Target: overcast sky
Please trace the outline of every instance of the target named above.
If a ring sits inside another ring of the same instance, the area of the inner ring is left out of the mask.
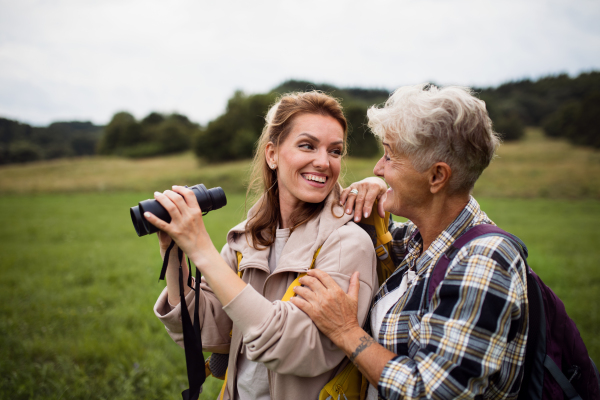
[[[237,88],[250,93],[267,91],[287,79],[293,78],[337,85],[393,89],[401,85],[432,81],[442,84],[489,86],[511,80],[565,72],[572,75],[600,68],[600,0],[495,0],[372,0],[366,1],[334,0],[243,0],[239,1],[165,0],[0,0],[0,116],[40,125],[60,120],[88,120],[105,125],[116,111],[127,110],[140,119],[151,111],[183,113],[196,122],[205,123],[222,112],[229,98]]]

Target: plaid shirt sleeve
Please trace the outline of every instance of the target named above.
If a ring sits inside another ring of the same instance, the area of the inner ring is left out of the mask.
[[[527,332],[526,270],[525,264],[516,250],[506,239],[499,237],[478,238],[462,248],[450,264],[445,278],[436,290],[430,303],[431,311],[426,311],[420,321],[409,326],[408,334],[418,346],[415,356],[400,355],[389,361],[381,374],[378,388],[380,396],[386,399],[412,398],[455,399],[472,398],[485,393],[486,397],[503,398],[515,388],[494,387],[493,375],[501,370],[506,373],[506,358],[517,360],[508,373],[512,375],[522,373],[521,363],[524,358],[524,344]],[[386,337],[386,341],[394,341],[393,337]]]

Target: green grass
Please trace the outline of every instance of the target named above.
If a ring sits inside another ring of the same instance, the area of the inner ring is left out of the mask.
[[[156,236],[137,238],[127,209],[143,199],[145,194],[95,194],[11,196],[0,197],[0,308],[0,399],[177,399],[186,382],[184,352],[170,340],[161,323],[153,316],[152,307],[165,282],[158,283],[160,260]],[[227,211],[212,212],[205,219],[217,246],[224,245],[226,232],[241,219],[243,212],[243,196],[230,196]]]
[[[157,281],[160,265],[156,236],[137,238],[131,223],[127,208],[145,198],[145,194],[131,193],[83,194],[12,195],[0,197],[0,319],[0,398],[24,399],[178,399],[186,383],[184,352],[171,341],[160,322],[153,316],[152,307],[165,283]],[[498,199],[480,198],[481,206],[499,225],[521,237],[529,245],[531,265],[565,302],[569,314],[574,318],[593,357],[600,361],[600,342],[595,334],[600,330],[600,270],[596,266],[600,253],[597,223],[600,219],[600,202],[590,201]],[[205,219],[217,247],[224,245],[226,231],[242,218],[244,197],[230,195],[228,208],[210,213]],[[221,382],[210,378],[203,399],[215,398]]]
[[[158,281],[160,261],[156,236],[138,238],[131,224],[128,208],[149,197],[154,190],[164,190],[174,183],[191,184],[202,182],[209,186],[223,186],[228,196],[228,206],[206,216],[206,224],[217,247],[224,245],[226,232],[244,217],[244,183],[248,170],[249,161],[209,165],[199,163],[190,153],[176,156],[142,160],[129,160],[113,158],[85,158],[0,167],[0,399],[178,399],[187,382],[183,350],[171,341],[160,322],[153,316],[152,307],[164,284]],[[592,357],[600,362],[600,340],[596,334],[600,329],[600,245],[600,179],[600,153],[542,137],[539,130],[530,129],[526,140],[501,146],[499,155],[477,183],[475,194],[483,209],[498,225],[522,238],[529,247],[531,266],[564,301],[568,312],[576,322]],[[376,160],[347,159],[345,179],[348,183],[371,175]],[[201,399],[215,399],[222,382],[209,377]]]

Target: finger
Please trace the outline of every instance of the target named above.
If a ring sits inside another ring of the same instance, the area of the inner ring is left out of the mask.
[[[302,311],[306,313],[308,316],[312,318],[312,313],[313,311],[312,306],[309,302],[302,298],[295,296],[297,297],[292,297],[289,301],[296,306]]]
[[[326,288],[319,279],[314,277],[309,276],[305,276],[299,279],[300,283],[310,289],[313,293],[321,293],[326,290],[328,290]]]
[[[178,207],[174,204],[170,197],[163,193],[155,192],[154,195],[155,199],[165,208],[171,217],[173,219],[180,216],[181,214]]]
[[[343,205],[344,205],[347,199],[350,192],[351,189],[352,191],[352,186],[348,186],[350,187],[343,189],[340,195],[340,204]]]
[[[185,201],[188,207],[193,208],[199,208],[199,205],[196,197],[192,190],[183,186],[174,185],[173,187],[173,191],[181,195]]]
[[[372,211],[375,200],[378,198],[379,194],[379,187],[374,188],[370,186],[367,190],[365,197],[363,209],[363,214],[365,218],[368,218]]]
[[[307,272],[307,277],[312,277],[318,279],[322,285],[327,289],[333,289],[338,288],[341,290],[340,286],[333,279],[330,275],[323,271],[315,269],[312,269]]]
[[[314,292],[310,289],[306,287],[301,286],[297,286],[293,288],[294,293],[309,302],[312,302],[316,300],[316,296]]]
[[[385,193],[379,198],[377,207],[378,211],[379,214],[381,218],[385,218],[385,212],[384,207],[383,205],[386,199],[387,195],[387,193]]]
[[[351,215],[354,209],[354,204],[357,196],[353,193],[349,193],[347,196],[345,203],[345,210],[346,214]]]
[[[176,205],[179,210],[183,213],[185,209],[189,208],[188,207],[184,198],[179,194],[171,190],[166,190],[162,193],[166,196]]]
[[[363,191],[359,191],[358,195],[356,197],[354,209],[354,222],[358,222],[362,219],[363,211],[365,200],[365,193],[364,195],[365,190],[361,190]]]
[[[169,224],[149,212],[144,212],[144,216],[148,222],[149,222],[158,228],[162,231],[167,232],[170,227]]]
[[[347,295],[353,299],[358,300],[358,296],[360,287],[360,283],[359,278],[360,273],[356,270],[351,277]]]

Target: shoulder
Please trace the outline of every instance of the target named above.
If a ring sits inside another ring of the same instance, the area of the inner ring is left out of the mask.
[[[466,266],[466,271],[471,271],[471,273],[480,276],[486,276],[491,272],[499,276],[501,275],[512,280],[516,279],[525,285],[526,280],[526,263],[519,250],[516,243],[504,236],[500,235],[490,235],[474,239],[461,248],[452,264],[462,264]]]
[[[518,245],[511,240],[501,235],[490,235],[474,239],[462,248],[461,251],[464,256],[477,256],[492,259],[505,268],[517,261],[523,261],[520,253],[517,247]]]
[[[346,280],[357,270],[360,274],[360,281],[371,287],[375,287],[377,283],[376,274],[376,256],[374,247],[370,237],[365,231],[353,222],[348,222],[332,231],[321,247],[315,267],[323,270],[333,276],[344,276]]]
[[[368,233],[358,225],[351,221],[350,221],[333,231],[334,235],[330,235],[330,238],[337,236],[340,244],[346,247],[357,247],[363,250],[367,250],[368,252],[375,253],[372,239]]]

